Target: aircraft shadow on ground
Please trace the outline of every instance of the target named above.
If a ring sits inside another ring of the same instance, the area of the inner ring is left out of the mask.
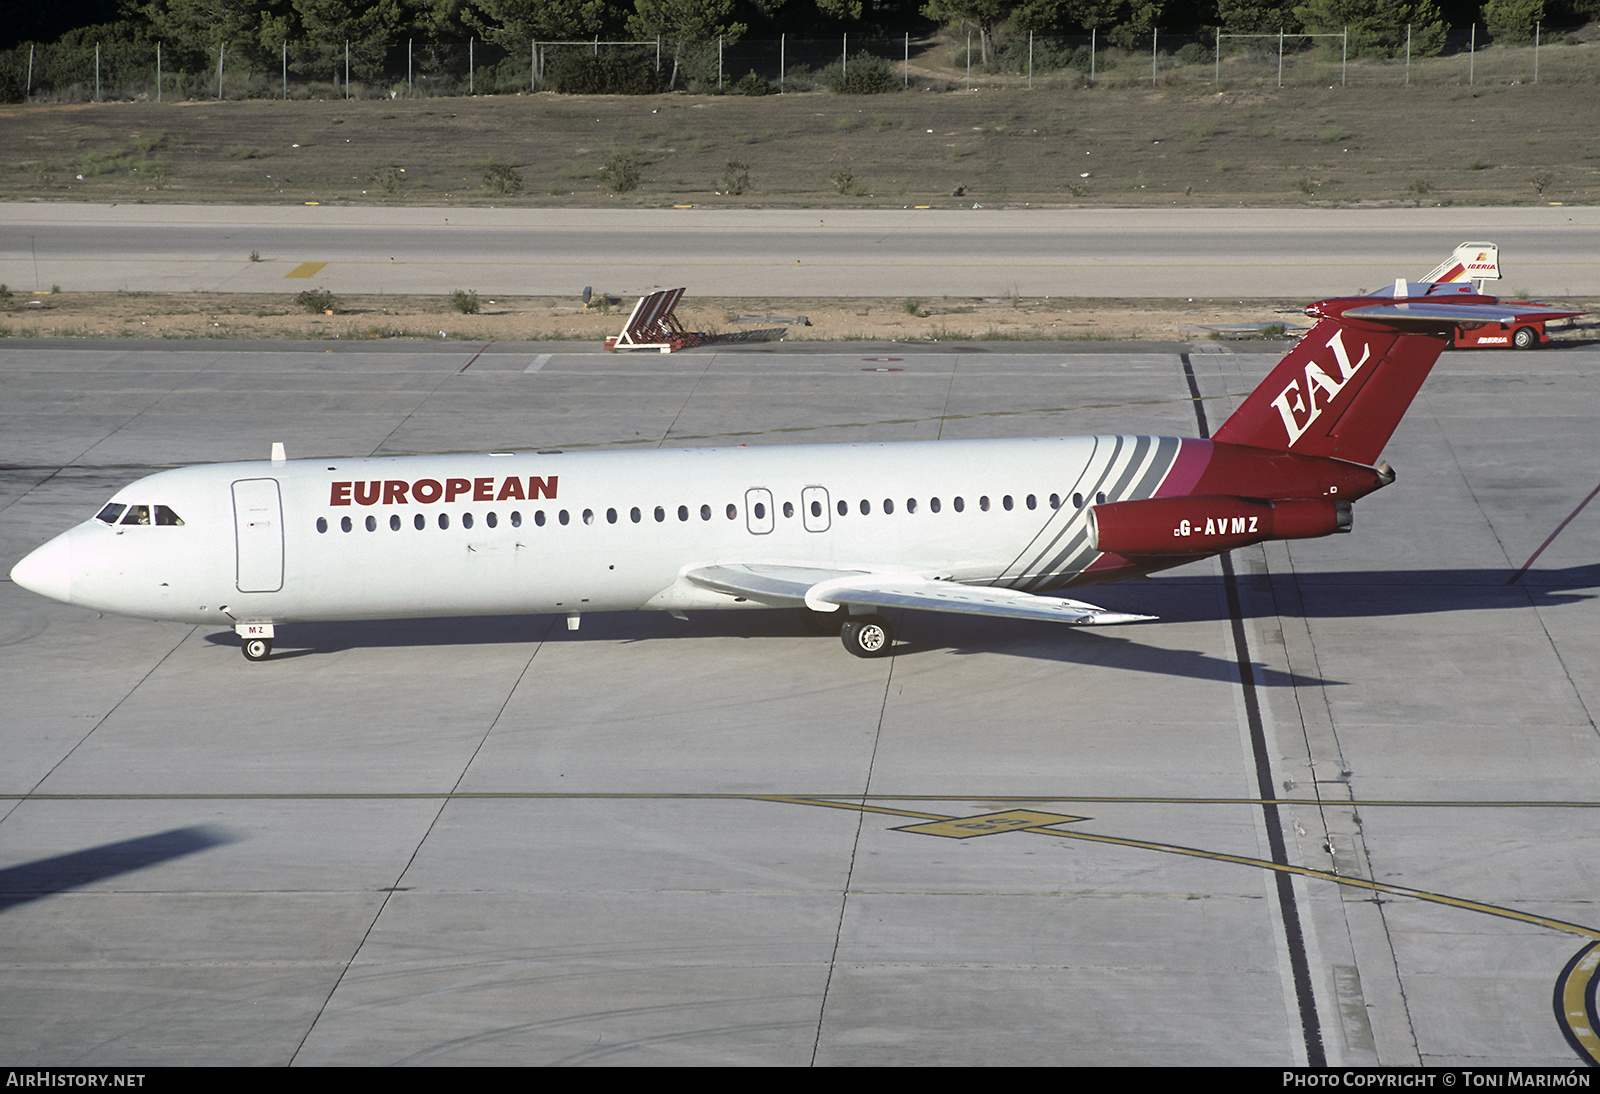
[[[0,911],[65,891],[82,888],[107,879],[235,841],[236,837],[214,826],[201,825],[179,828],[98,846],[0,869]]]
[[[1059,624],[913,611],[894,613],[897,629],[896,656],[911,657],[947,649],[962,655],[994,653],[1079,665],[1229,682],[1238,673],[1233,659],[1163,646],[1148,632],[1168,624],[1225,621],[1228,613],[1220,579],[1209,577],[1154,578],[1075,590],[1076,595],[1117,610],[1157,615],[1158,622],[1111,628],[1066,627]],[[1453,612],[1557,607],[1589,600],[1600,583],[1600,564],[1533,571],[1511,585],[1507,569],[1359,570],[1239,576],[1245,618],[1297,617],[1312,619],[1398,617]],[[688,639],[792,640],[803,635],[796,613],[788,609],[692,613],[686,623],[657,612],[588,613],[577,632],[566,631],[561,616],[526,615],[313,623],[280,625],[274,661],[358,649],[553,642],[652,642]],[[1333,686],[1341,682],[1273,671],[1258,663],[1252,665],[1258,686]],[[212,644],[234,646],[238,640],[231,632],[219,631],[205,637]]]

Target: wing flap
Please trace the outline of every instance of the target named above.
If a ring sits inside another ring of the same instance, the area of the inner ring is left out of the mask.
[[[972,586],[917,577],[795,567],[724,565],[688,570],[683,577],[698,586],[776,607],[805,605],[819,611],[834,611],[849,605],[922,610],[1089,625],[1101,625],[1151,620],[1157,617],[1109,611],[1094,605],[1063,598],[1039,596],[1015,590],[988,586]]]

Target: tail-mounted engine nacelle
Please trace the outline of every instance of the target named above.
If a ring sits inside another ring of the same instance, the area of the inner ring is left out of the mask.
[[[1352,521],[1351,502],[1326,498],[1269,501],[1223,496],[1193,496],[1107,503],[1093,506],[1088,517],[1091,548],[1127,557],[1210,554],[1273,539],[1313,538],[1350,530]]]

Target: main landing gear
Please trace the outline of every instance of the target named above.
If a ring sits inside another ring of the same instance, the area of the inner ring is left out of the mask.
[[[893,641],[893,631],[887,620],[877,615],[852,615],[845,620],[840,629],[840,637],[845,649],[857,657],[872,658],[883,656],[891,652]]]
[[[274,624],[268,623],[241,623],[235,625],[235,631],[242,640],[242,651],[245,658],[252,662],[266,661],[271,654],[275,632]]]

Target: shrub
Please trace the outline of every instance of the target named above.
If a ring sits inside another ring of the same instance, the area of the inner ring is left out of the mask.
[[[720,192],[725,194],[740,195],[750,188],[749,168],[747,164],[741,161],[729,160],[726,164],[725,170],[720,183],[721,188]]]
[[[453,310],[463,315],[475,315],[480,313],[481,307],[479,297],[475,290],[464,290],[456,289],[451,292],[450,303]]]
[[[848,64],[829,65],[823,72],[823,77],[828,90],[841,94],[871,94],[902,90],[902,80],[888,61],[863,52],[848,60]]]
[[[310,314],[317,314],[337,311],[339,301],[331,291],[320,288],[304,290],[295,296],[294,303]]]
[[[734,89],[737,93],[747,96],[764,96],[772,93],[774,89],[770,82],[753,70],[735,84]]]
[[[492,192],[507,195],[518,193],[523,189],[523,177],[514,164],[491,162],[486,165],[482,187]]]
[[[630,154],[618,152],[612,154],[600,171],[607,191],[617,194],[630,192],[638,188],[642,180],[642,169],[636,159]]]
[[[578,50],[569,50],[552,59],[546,70],[546,82],[556,92],[570,94],[640,95],[657,93],[665,90],[662,78],[655,72],[653,54],[648,58],[636,51],[612,52],[596,55]]]

